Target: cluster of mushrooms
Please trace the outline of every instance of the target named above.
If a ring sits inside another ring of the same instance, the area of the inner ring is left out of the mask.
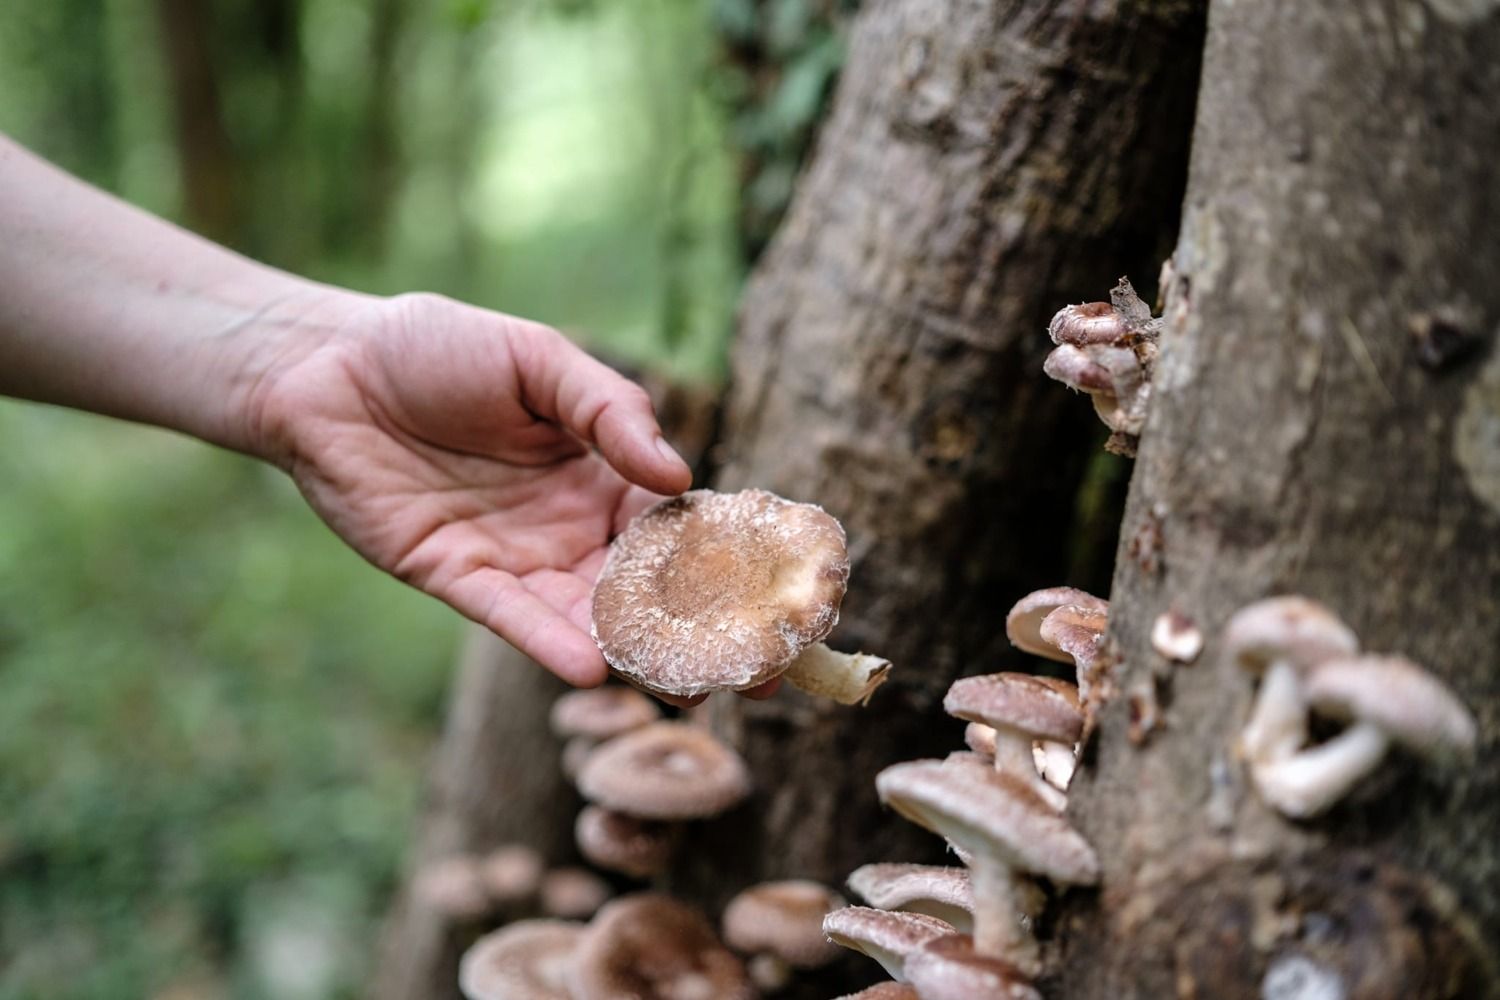
[[[1039,1000],[1032,982],[1043,966],[1032,926],[1048,897],[1033,879],[1042,878],[1059,887],[1096,884],[1100,868],[1093,849],[1065,818],[1066,792],[1089,716],[1080,688],[1097,683],[1099,648],[1107,623],[1107,602],[1072,588],[1052,588],[1023,597],[1007,616],[1007,635],[1018,648],[1075,665],[1078,683],[1039,675],[1006,673],[961,678],[950,687],[943,704],[947,713],[969,723],[964,737],[969,748],[942,759],[906,762],[884,769],[875,780],[881,800],[906,818],[946,838],[965,868],[882,863],[864,866],[850,876],[848,886],[870,904],[831,912],[823,925],[831,940],[874,958],[897,981],[854,995],[863,1000],[903,997],[925,1000]]]
[[[460,988],[469,1000],[604,1000],[608,998],[749,998],[785,987],[796,969],[817,968],[839,954],[822,934],[822,917],[845,902],[836,892],[813,882],[796,880],[755,885],[733,898],[723,912],[719,932],[700,911],[657,891],[637,891],[608,902],[612,889],[596,875],[588,874],[602,889],[590,906],[563,912],[543,901],[544,918],[518,919],[475,941],[460,965]],[[565,740],[562,766],[587,802],[574,824],[576,845],[583,858],[597,868],[628,879],[650,881],[668,870],[685,824],[718,815],[738,805],[751,789],[748,769],[740,756],[697,724],[665,720],[657,702],[629,687],[613,686],[565,694],[554,703],[549,719],[554,733]],[[521,849],[510,847],[494,856],[518,856]],[[495,863],[481,860],[476,867],[483,872]]]

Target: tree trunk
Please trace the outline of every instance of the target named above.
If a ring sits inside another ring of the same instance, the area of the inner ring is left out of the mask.
[[[1168,299],[1151,409],[1132,484],[1110,609],[1119,696],[1106,707],[1090,760],[1073,787],[1070,811],[1104,860],[1103,890],[1067,897],[1057,927],[1061,973],[1047,995],[1071,998],[1480,998],[1500,993],[1493,959],[1500,936],[1500,771],[1489,762],[1500,726],[1500,356],[1492,347],[1500,317],[1500,185],[1500,6],[1492,0],[1431,0],[1424,4],[1221,2],[1212,8],[1189,191]],[[1481,749],[1474,768],[1448,773],[1397,754],[1323,818],[1293,823],[1260,802],[1231,749],[1251,702],[1252,680],[1219,654],[1217,635],[1229,615],[1252,599],[1296,592],[1328,603],[1373,651],[1405,652],[1452,686],[1478,717]],[[1171,608],[1195,621],[1209,642],[1195,663],[1172,669],[1148,642],[1153,620]],[[1154,696],[1161,724],[1146,734],[1139,721]]]
[[[1198,4],[886,0],[869,4],[857,20],[839,94],[793,208],[748,289],[737,347],[721,488],[762,487],[825,506],[848,528],[854,572],[834,645],[880,653],[895,661],[894,678],[864,710],[814,703],[789,691],[764,704],[719,697],[708,702],[718,728],[745,751],[761,783],[749,810],[708,828],[682,884],[712,907],[752,881],[791,874],[836,883],[864,861],[936,858],[942,843],[879,809],[872,786],[875,772],[898,758],[944,753],[960,745],[962,726],[941,714],[941,696],[954,677],[1020,662],[1007,647],[1001,622],[1005,608],[1029,589],[1064,582],[1075,496],[1095,428],[1089,406],[1040,377],[1046,322],[1055,305],[1108,287],[1121,270],[1153,273],[1180,204],[1202,26]]]

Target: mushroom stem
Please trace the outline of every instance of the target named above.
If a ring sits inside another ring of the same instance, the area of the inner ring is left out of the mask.
[[[1014,776],[1027,784],[1047,805],[1060,812],[1067,807],[1067,799],[1064,793],[1045,781],[1038,770],[1033,752],[1033,741],[1029,735],[1008,727],[996,726],[994,765],[996,771]]]
[[[1059,791],[1066,792],[1076,768],[1076,753],[1074,745],[1051,741],[1039,741],[1033,745],[1033,759],[1044,780]]]
[[[1325,810],[1344,796],[1350,788],[1377,766],[1389,747],[1389,739],[1377,726],[1367,723],[1359,723],[1351,726],[1329,741],[1313,748],[1274,760],[1253,763],[1251,770],[1257,787],[1265,800],[1283,814],[1295,818],[1307,818]]]
[[[1029,976],[1035,976],[1042,970],[1036,941],[1023,924],[1015,873],[1002,862],[977,858],[971,869],[974,895],[974,946],[977,953],[1005,960]]]
[[[1243,757],[1253,762],[1265,762],[1284,759],[1302,747],[1307,741],[1307,703],[1299,670],[1289,660],[1276,660],[1269,665],[1257,693],[1252,713],[1240,736],[1239,747]]]
[[[888,660],[865,653],[846,654],[835,651],[823,643],[815,643],[805,648],[793,661],[781,676],[790,683],[806,693],[827,698],[846,705],[865,704],[873,693],[887,678],[891,665]]]

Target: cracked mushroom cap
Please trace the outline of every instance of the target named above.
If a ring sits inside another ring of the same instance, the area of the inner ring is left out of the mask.
[[[584,737],[596,741],[602,741],[656,721],[662,716],[657,703],[637,690],[624,686],[610,686],[592,689],[571,691],[561,696],[553,703],[550,714],[550,723],[553,733],[562,738]]]
[[[1473,753],[1477,739],[1475,719],[1449,688],[1422,667],[1403,656],[1367,656],[1329,660],[1317,665],[1305,683],[1309,703],[1320,713],[1343,720],[1373,725],[1394,742],[1430,759],[1444,760]]]
[[[723,939],[731,948],[744,954],[773,954],[795,968],[808,969],[821,967],[836,958],[839,950],[824,937],[823,919],[828,913],[846,905],[846,901],[834,891],[818,883],[805,880],[787,880],[757,885],[743,891],[730,901],[722,917]]]
[[[977,953],[970,935],[954,935],[933,940],[907,959],[906,970],[908,979],[924,1000],[1041,1000],[1041,996],[1019,969],[999,959]]]
[[[463,955],[459,968],[459,986],[467,1000],[571,1000],[567,985],[567,973],[575,949],[583,934],[583,924],[553,920],[526,920],[513,923],[476,941]]]
[[[755,994],[741,961],[720,943],[708,921],[699,911],[660,894],[645,893],[624,897],[605,906],[593,920],[576,949],[570,981],[574,1000],[754,1000]]]
[[[1022,779],[981,765],[923,760],[896,764],[877,774],[876,785],[880,799],[907,819],[936,833],[980,859],[992,859],[1012,869],[1043,876],[1059,884],[1093,885],[1099,877],[1098,859],[1089,843]]]
[[[861,953],[875,960],[896,980],[904,981],[904,963],[909,956],[930,940],[955,933],[951,925],[935,917],[902,911],[892,911],[856,906],[848,906],[827,914],[823,921],[823,933],[835,944]]]
[[[1070,606],[1107,612],[1109,602],[1075,588],[1057,587],[1037,591],[1025,596],[1012,607],[1006,617],[1006,634],[1013,645],[1025,652],[1062,662],[1074,662],[1072,657],[1041,637],[1040,629],[1044,619],[1059,608]]]
[[[815,505],[794,503],[758,489],[728,494],[699,489],[661,502],[638,516],[615,541],[593,592],[593,633],[610,667],[647,690],[681,696],[751,688],[779,676],[803,648],[824,639],[836,624],[850,569],[843,529],[835,519]]]
[[[1358,639],[1353,630],[1322,603],[1294,595],[1264,599],[1243,607],[1228,620],[1222,638],[1223,651],[1244,669],[1260,675],[1275,661],[1285,661],[1304,672],[1325,660],[1352,656],[1359,651]]]
[[[902,910],[934,916],[965,932],[971,930],[974,901],[970,873],[962,867],[896,863],[877,863],[862,866],[850,874],[846,883],[850,889],[874,907],[885,910]]]
[[[588,805],[581,810],[575,822],[575,840],[582,856],[591,863],[601,868],[636,878],[646,878],[665,871],[671,860],[680,837],[681,828],[677,825],[643,820],[595,805]]]
[[[602,745],[586,759],[576,784],[584,798],[618,812],[645,819],[676,820],[703,818],[725,812],[748,796],[751,785],[747,768],[741,757],[704,729],[684,723],[660,722],[626,733]]]
[[[1035,739],[1074,744],[1081,736],[1085,717],[1079,704],[1076,687],[1066,682],[1024,674],[1009,672],[961,678],[951,685],[944,698],[944,709],[949,715],[974,723],[980,723],[997,729],[1003,727]]]

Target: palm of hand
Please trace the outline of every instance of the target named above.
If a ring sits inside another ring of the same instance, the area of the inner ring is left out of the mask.
[[[606,675],[602,658],[589,636],[590,591],[612,536],[659,495],[632,485],[575,435],[542,414],[556,415],[598,442],[631,472],[655,461],[657,469],[635,477],[668,489],[676,485],[653,442],[655,423],[643,394],[545,328],[431,297],[415,296],[365,306],[333,338],[278,377],[267,407],[282,412],[293,477],[309,501],[335,531],[371,562],[485,624],[572,683],[595,684]],[[650,425],[644,442],[626,426],[644,413]],[[614,400],[617,419],[605,416]]]

